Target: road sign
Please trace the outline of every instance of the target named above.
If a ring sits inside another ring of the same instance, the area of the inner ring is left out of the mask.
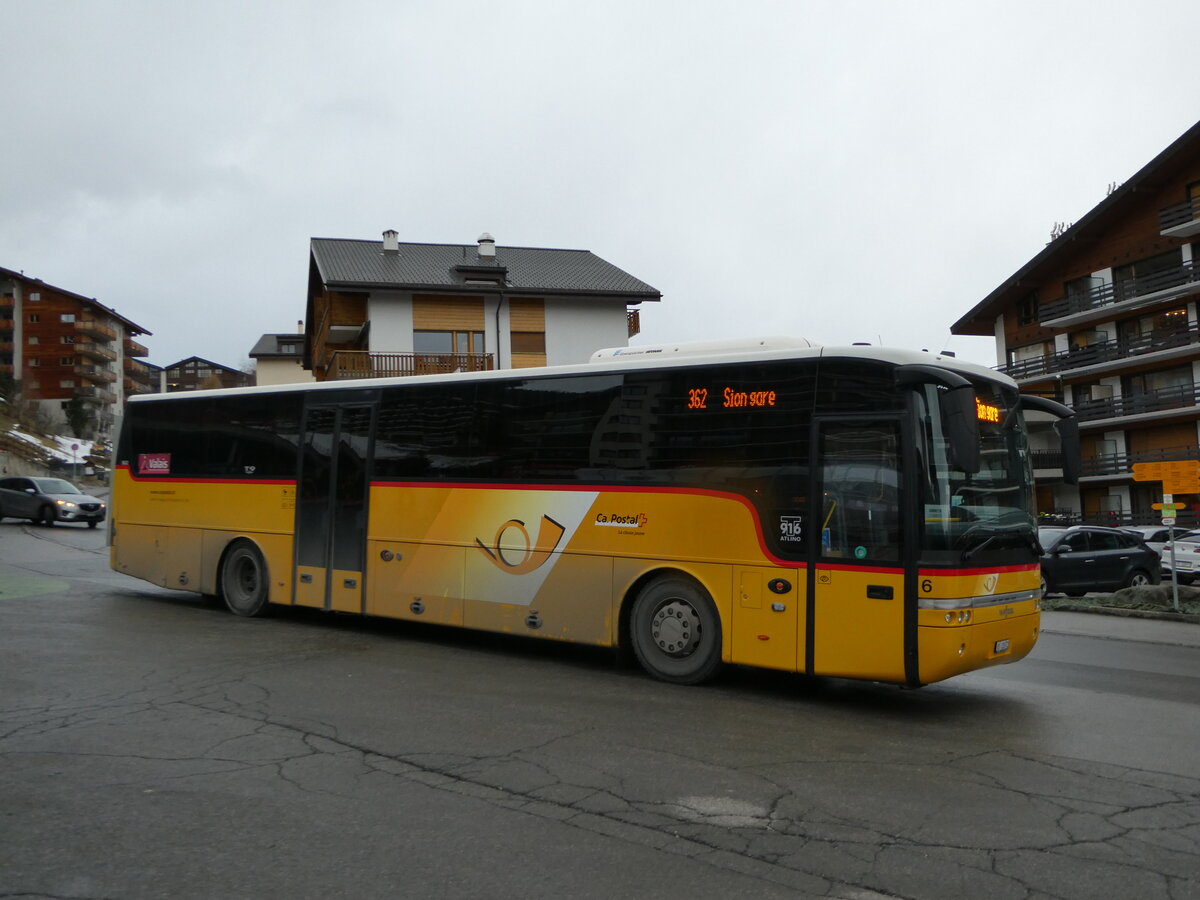
[[[1200,461],[1192,460],[1178,460],[1174,461],[1135,463],[1132,467],[1134,481],[1162,481],[1164,493],[1200,493]]]
[[[1161,510],[1168,514],[1173,510],[1181,510],[1186,508],[1187,504],[1181,503],[1156,503],[1151,505],[1154,510]]]
[[[1172,516],[1168,516],[1161,519],[1161,524],[1165,526],[1172,526],[1176,524],[1176,518]]]

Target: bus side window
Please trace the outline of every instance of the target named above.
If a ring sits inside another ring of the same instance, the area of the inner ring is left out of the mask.
[[[824,426],[821,443],[823,496],[820,532],[821,556],[854,560],[894,562],[900,560],[901,544],[900,464],[898,429],[894,422],[874,423],[834,423]]]

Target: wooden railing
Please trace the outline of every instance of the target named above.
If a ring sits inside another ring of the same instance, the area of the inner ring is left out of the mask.
[[[326,380],[342,380],[363,378],[402,377],[429,374],[447,374],[457,372],[489,371],[495,368],[492,354],[444,354],[398,353],[338,350],[332,353],[326,372]]]
[[[1200,220],[1200,197],[1196,197],[1179,204],[1161,210],[1159,214],[1161,231],[1165,231]]]

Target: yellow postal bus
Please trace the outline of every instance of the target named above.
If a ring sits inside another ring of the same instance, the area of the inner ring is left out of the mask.
[[[1010,378],[940,355],[775,339],[744,344],[668,345],[599,351],[588,365],[132,397],[120,430],[113,490],[112,568],[166,587],[220,596],[237,615],[256,616],[273,604],[420,621],[630,649],[653,677],[680,683],[703,682],[725,663],[917,685],[1026,656],[1038,637],[1040,590],[1031,472],[1022,408],[1053,413],[1068,444],[1077,441],[1067,407],[1019,393]]]

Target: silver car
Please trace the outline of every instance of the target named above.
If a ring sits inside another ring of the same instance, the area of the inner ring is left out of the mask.
[[[84,493],[71,483],[63,479],[19,476],[0,478],[0,518],[24,518],[50,526],[58,522],[86,522],[90,528],[94,528],[106,517],[106,505],[104,501]]]

